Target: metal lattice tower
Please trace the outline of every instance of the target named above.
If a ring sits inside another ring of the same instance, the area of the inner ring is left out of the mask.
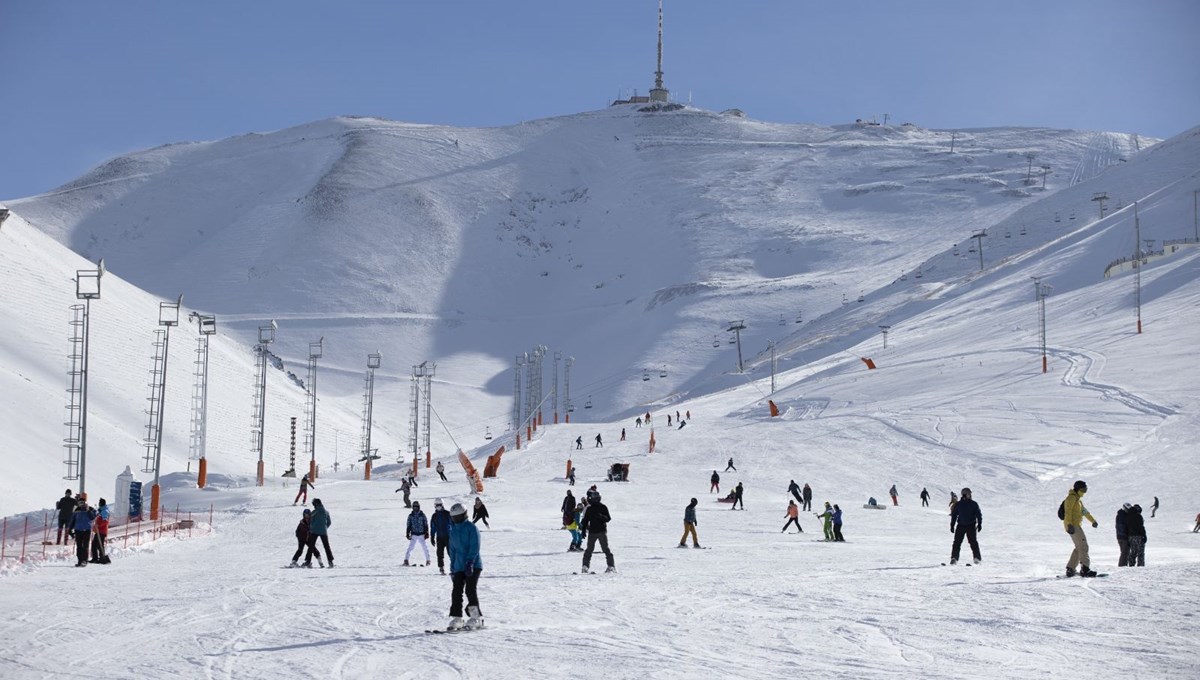
[[[562,358],[562,351],[555,351],[553,355],[554,364],[553,365],[552,403],[553,417],[553,423],[557,424],[559,420],[558,380],[558,366],[559,362]]]
[[[514,365],[514,385],[512,415],[512,425],[514,429],[519,431],[522,424],[521,393],[521,383],[522,367],[524,364],[524,355],[516,355]]]
[[[257,453],[257,486],[263,486],[265,409],[266,387],[268,364],[268,346],[274,341],[277,328],[277,324],[273,319],[269,325],[259,327],[259,342],[255,349],[256,353],[256,376],[253,406],[252,452]]]
[[[371,452],[371,442],[373,411],[373,399],[374,371],[381,366],[381,353],[377,352],[368,355],[367,369],[364,382],[363,414],[360,447],[362,459],[367,460]]]
[[[422,431],[422,439],[423,447],[428,456],[431,452],[431,426],[432,418],[431,389],[432,379],[436,371],[436,363],[423,363],[423,397],[425,401],[424,420]]]
[[[289,468],[281,476],[287,478],[296,478],[295,464],[296,454],[296,423],[297,419],[294,417],[290,417],[289,430]]]
[[[532,422],[533,415],[535,404],[533,400],[533,377],[535,360],[529,353],[525,353],[526,380],[524,418],[522,422]]]
[[[409,442],[407,452],[415,458],[417,456],[419,439],[419,411],[420,389],[419,366],[415,365],[412,368],[410,395],[410,427]],[[404,463],[403,456],[397,462]]]
[[[669,99],[669,91],[664,87],[663,80],[662,60],[663,50],[663,11],[662,0],[659,0],[658,17],[658,29],[657,56],[655,76],[655,86],[650,91],[649,96],[651,101],[666,103]]]
[[[66,456],[64,462],[66,469],[65,480],[75,480],[80,478],[80,458],[83,445],[84,428],[83,424],[84,414],[83,396],[86,382],[86,332],[88,321],[88,310],[85,304],[71,305],[72,318],[70,322],[71,330],[69,355],[70,365],[68,372],[69,380],[67,414],[67,435],[64,441]]]
[[[1137,333],[1142,334],[1142,320],[1141,271],[1142,259],[1140,229],[1140,222],[1138,214],[1138,204],[1135,200],[1134,204],[1135,212],[1135,230],[1134,253],[1133,265],[1135,273],[1134,281],[1135,283],[1135,293],[1134,302],[1137,325]],[[1103,202],[1101,205],[1103,211]]]
[[[215,333],[216,325],[215,316],[198,314],[194,312],[189,315],[189,319],[194,319],[198,321],[200,335],[197,342],[196,357],[194,363],[194,378],[192,396],[191,418],[190,458],[194,460],[206,459],[207,385],[209,349],[209,337]]]
[[[166,356],[166,343],[165,339],[166,331],[162,329],[155,329],[155,333],[153,362],[150,372],[150,380],[147,385],[150,389],[150,395],[148,399],[148,407],[145,412],[147,417],[146,433],[143,442],[145,449],[143,465],[141,471],[147,473],[155,472],[155,463],[159,440],[160,416],[162,409],[162,387],[164,380],[164,367]]]
[[[310,343],[307,364],[306,396],[304,442],[304,452],[315,467],[315,433],[317,410],[317,362],[323,355],[323,337],[315,343]]]

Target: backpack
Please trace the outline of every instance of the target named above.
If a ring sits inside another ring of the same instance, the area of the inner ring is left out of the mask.
[[[1060,502],[1060,506],[1057,513],[1059,520],[1065,520],[1065,500],[1062,502]]]

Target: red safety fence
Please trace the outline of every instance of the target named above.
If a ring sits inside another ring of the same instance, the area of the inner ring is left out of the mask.
[[[73,532],[65,531],[63,536],[58,535],[57,518],[54,512],[43,512],[41,519],[32,514],[4,519],[0,525],[0,570],[18,564],[30,564],[74,558]],[[213,506],[206,512],[180,509],[177,505],[173,514],[169,511],[161,512],[159,519],[154,521],[138,519],[118,525],[110,524],[106,542],[106,552],[112,556],[164,538],[187,538],[211,534],[213,529]],[[207,516],[207,524],[199,522]]]

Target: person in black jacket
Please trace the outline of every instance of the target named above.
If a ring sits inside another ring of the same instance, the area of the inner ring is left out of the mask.
[[[793,479],[791,480],[789,485],[788,490],[795,498],[797,502],[803,504],[803,497],[800,488]]]
[[[295,535],[298,542],[298,546],[289,565],[289,569],[299,567],[299,559],[307,546],[311,514],[311,510],[306,508],[303,512],[302,518],[299,522],[295,530]],[[316,557],[320,561],[320,555]]]
[[[574,510],[577,504],[572,492],[568,489],[561,505],[560,509],[564,516],[574,512]]]
[[[477,496],[476,497],[474,502],[472,522],[476,524],[482,520],[486,527],[490,529],[490,525],[488,522],[489,513],[481,498]]]
[[[743,493],[744,490],[741,482],[739,482],[733,491],[734,495],[734,500],[731,509],[737,510],[740,503],[741,509],[744,510]]]
[[[429,521],[431,540],[436,550],[439,569],[445,575],[445,568],[444,557],[449,545],[449,532],[452,519],[449,511],[444,508],[442,500],[438,497],[434,504],[435,511]]]
[[[615,572],[615,564],[613,555],[609,548],[607,536],[607,523],[612,520],[608,509],[601,501],[601,495],[595,492],[584,513],[581,528],[587,537],[587,544],[582,561],[581,573],[588,573],[591,559],[596,543],[599,542],[601,549],[605,555],[607,564],[606,572]]]
[[[1130,554],[1127,527],[1127,520],[1128,514],[1132,507],[1130,503],[1126,503],[1117,511],[1114,523],[1115,531],[1119,549],[1119,558],[1118,567],[1130,566],[1129,559]]]
[[[1146,535],[1144,519],[1140,505],[1134,505],[1128,512],[1126,518],[1126,526],[1128,534],[1128,566],[1145,567],[1144,549],[1146,541]]]
[[[921,492],[920,497],[923,507],[928,507],[930,495],[926,488],[923,488]]]
[[[963,538],[966,537],[971,547],[975,564],[981,562],[981,554],[976,535],[982,528],[982,514],[978,505],[972,498],[970,488],[962,488],[961,493],[961,498],[955,506],[951,518],[951,530],[954,535],[950,564],[957,563]]]
[[[56,507],[58,514],[58,528],[56,540],[56,545],[71,541],[72,536],[71,519],[75,510],[76,502],[72,494],[71,489],[66,489],[64,497],[57,502]]]
[[[720,493],[720,477],[716,470],[714,470],[710,478],[710,493],[715,492]]]

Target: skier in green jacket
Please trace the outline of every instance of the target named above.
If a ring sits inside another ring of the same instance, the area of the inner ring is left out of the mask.
[[[835,540],[832,522],[833,524],[833,511],[830,503],[826,500],[825,504],[824,513],[816,514],[817,517],[824,520],[823,530],[824,530],[825,541],[833,541]]]

